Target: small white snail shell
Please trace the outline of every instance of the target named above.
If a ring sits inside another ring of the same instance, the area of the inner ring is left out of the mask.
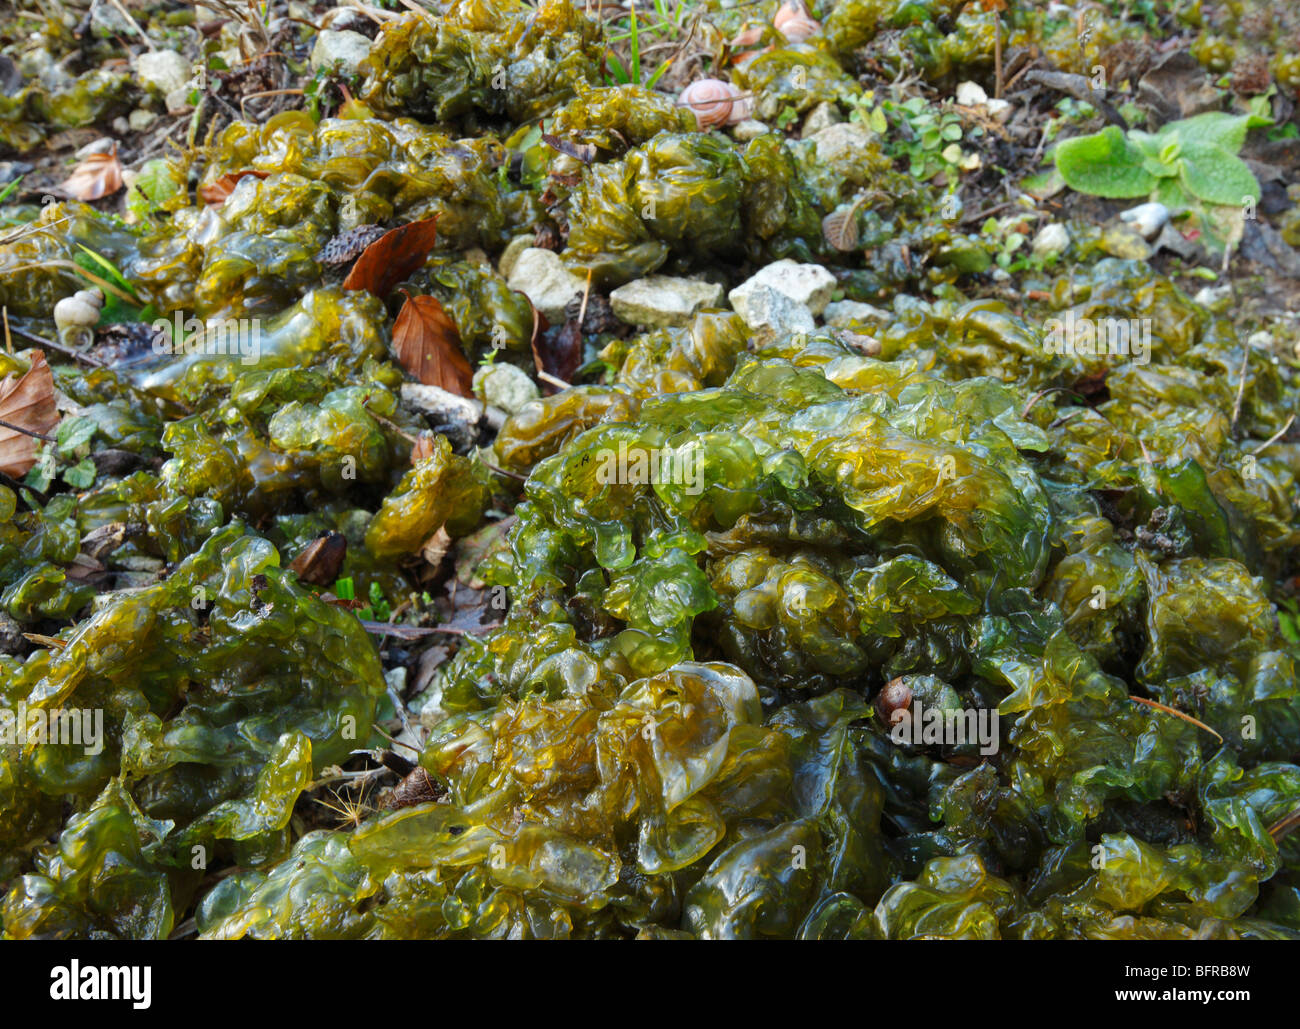
[[[695,113],[702,130],[741,120],[746,117],[751,106],[747,98],[739,98],[740,91],[729,83],[713,78],[704,78],[691,83],[681,92],[678,103],[689,108]]]
[[[800,3],[785,3],[778,10],[773,20],[774,27],[791,43],[800,43],[815,35],[821,31],[821,24],[807,13]]]
[[[92,327],[98,322],[104,301],[103,292],[96,288],[91,290],[82,290],[58,301],[54,308],[53,315],[56,327],[60,329],[72,327]]]

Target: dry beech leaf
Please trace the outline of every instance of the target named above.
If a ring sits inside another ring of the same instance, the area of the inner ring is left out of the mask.
[[[437,299],[430,296],[412,296],[406,294],[407,298],[398,314],[392,333],[394,351],[400,365],[425,385],[432,385],[464,397],[471,397],[473,372],[462,352],[458,330]]]
[[[202,186],[197,190],[198,197],[205,203],[209,205],[221,205],[229,197],[240,180],[249,176],[265,179],[269,173],[255,170],[242,170],[237,172],[224,174],[209,184]]]
[[[394,287],[422,265],[435,244],[437,216],[391,229],[364,250],[343,282],[344,290],[366,290],[382,299],[390,293]]]
[[[434,438],[433,434],[428,432],[422,432],[417,437],[412,446],[409,463],[413,466],[433,456],[435,449],[433,444]]]
[[[117,157],[117,150],[115,145],[110,153],[90,154],[77,165],[67,180],[60,184],[59,188],[79,200],[86,202],[97,200],[117,192],[123,186],[123,168]]]
[[[591,144],[577,144],[550,134],[543,133],[541,139],[551,148],[584,164],[589,165],[594,161],[597,155],[597,147]]]
[[[532,344],[535,365],[538,370],[565,382],[570,382],[581,364],[583,338],[579,321],[570,318],[556,334],[542,333],[535,335]],[[557,392],[558,388],[550,383],[543,383],[547,394]]]
[[[347,538],[336,532],[326,532],[306,546],[294,559],[289,566],[289,570],[295,573],[301,582],[324,587],[330,586],[337,581],[347,552]]]
[[[43,353],[35,350],[29,371],[20,377],[9,375],[0,384],[0,420],[43,435],[49,435],[61,420],[55,405],[53,378]],[[13,477],[24,476],[35,464],[40,440],[0,425],[0,472]]]
[[[853,250],[857,245],[859,238],[856,205],[849,209],[832,212],[823,219],[822,225],[823,233],[828,244],[839,251],[845,252]]]

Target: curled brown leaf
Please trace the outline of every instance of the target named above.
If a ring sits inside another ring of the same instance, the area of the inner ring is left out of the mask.
[[[35,350],[29,370],[20,377],[10,375],[0,382],[0,420],[42,436],[52,432],[61,420],[55,405],[53,379],[43,352]],[[35,465],[39,442],[37,438],[20,431],[0,426],[0,473],[15,477],[24,475]]]
[[[400,365],[425,385],[432,385],[461,396],[471,396],[473,372],[463,354],[458,330],[437,299],[431,296],[408,296],[395,321],[392,335],[394,352]]]
[[[435,244],[437,217],[397,226],[366,247],[343,282],[344,290],[366,290],[382,299],[390,293],[397,284],[421,267]]]

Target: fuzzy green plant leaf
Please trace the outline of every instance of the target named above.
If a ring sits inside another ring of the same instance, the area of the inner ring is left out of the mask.
[[[1246,198],[1258,202],[1261,194],[1259,183],[1248,167],[1241,159],[1219,147],[1189,142],[1184,144],[1180,166],[1180,181],[1186,190],[1206,203],[1240,206]]]
[[[1058,144],[1055,153],[1056,165],[1067,185],[1077,191],[1107,198],[1134,198],[1148,195],[1156,184],[1156,176],[1144,167],[1143,153],[1127,139],[1122,131],[1113,125],[1098,133],[1069,139]]]

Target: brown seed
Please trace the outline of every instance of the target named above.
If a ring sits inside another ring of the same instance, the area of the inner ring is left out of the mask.
[[[912,691],[901,676],[891,680],[882,688],[875,701],[876,712],[886,726],[892,726],[894,722],[894,713],[909,708],[912,700]]]

